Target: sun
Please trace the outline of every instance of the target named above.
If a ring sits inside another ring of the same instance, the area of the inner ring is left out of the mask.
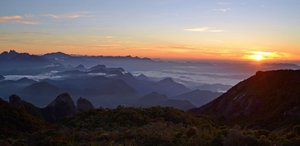
[[[255,51],[254,51],[252,52],[251,52],[247,55],[244,57],[247,59],[259,62],[261,61],[273,59],[277,57],[276,53],[272,52]]]
[[[257,61],[261,61],[265,59],[263,55],[257,54],[255,55],[249,55],[249,59],[251,59]]]

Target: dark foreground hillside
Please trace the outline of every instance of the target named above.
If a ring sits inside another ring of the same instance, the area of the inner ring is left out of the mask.
[[[206,105],[192,111],[199,114],[205,114],[210,116],[219,121],[225,122],[227,124],[231,125],[238,124],[246,127],[270,129],[270,130],[291,127],[300,123],[300,70],[280,70],[274,71],[258,72],[253,76],[248,79],[241,82],[232,88],[227,92],[215,100]]]
[[[212,145],[219,146],[267,145],[265,146],[278,145],[299,145],[300,141],[300,126],[294,126],[293,128],[282,131],[243,129],[238,126],[232,127],[217,125],[207,118],[193,115],[193,114],[172,108],[164,107],[141,108],[119,107],[115,109],[91,109],[84,112],[79,111],[73,116],[69,116],[64,110],[65,118],[50,123],[39,114],[33,114],[41,112],[44,113],[43,109],[39,109],[30,104],[23,101],[23,104],[14,104],[11,102],[8,103],[1,100],[0,109],[0,146],[7,146],[14,145],[18,146],[23,145],[64,146],[78,145],[76,146],[89,145],[129,145],[150,146],[155,145],[178,146]],[[50,105],[60,108],[60,106],[70,102],[66,94],[62,94],[53,102]]]

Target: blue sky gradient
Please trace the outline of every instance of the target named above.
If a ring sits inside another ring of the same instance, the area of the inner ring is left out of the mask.
[[[164,57],[163,53],[171,53],[165,58],[174,58],[186,55],[192,58],[209,58],[219,54],[224,58],[235,59],[242,55],[256,51],[273,52],[283,59],[291,58],[296,59],[300,52],[299,44],[300,34],[300,0],[294,0],[200,0],[66,0],[62,1],[54,0],[49,1],[31,0],[22,1],[18,0],[1,0],[0,5],[0,50],[13,49],[35,53],[42,53],[54,51],[62,51],[75,54],[134,55],[150,57]]]

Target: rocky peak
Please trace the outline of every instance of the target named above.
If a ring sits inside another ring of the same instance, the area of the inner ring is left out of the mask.
[[[56,99],[49,104],[45,109],[47,115],[48,121],[50,121],[54,122],[62,119],[66,117],[74,115],[76,112],[76,108],[74,103],[71,97],[68,93],[63,93],[56,97]]]
[[[64,93],[59,95],[58,95],[55,100],[48,105],[49,106],[55,106],[63,104],[69,106],[70,108],[74,108],[75,110],[75,106],[73,101],[71,97],[68,93]]]
[[[14,107],[18,109],[23,109],[24,107],[23,103],[20,97],[16,95],[11,95],[9,98],[9,104]]]
[[[85,71],[86,69],[84,65],[81,64],[77,66],[74,68],[80,71]]]
[[[80,112],[88,111],[89,110],[94,109],[94,107],[91,102],[84,98],[80,97],[77,101],[77,110]]]
[[[89,69],[89,70],[93,71],[92,70],[105,69],[107,67],[105,65],[101,65],[97,64],[99,65],[94,66]]]
[[[137,79],[142,80],[149,80],[149,79],[146,75],[142,74],[141,74],[137,76]]]

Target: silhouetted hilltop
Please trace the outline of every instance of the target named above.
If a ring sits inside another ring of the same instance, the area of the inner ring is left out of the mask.
[[[61,52],[56,52],[52,53],[48,53],[41,56],[50,60],[54,60],[58,61],[61,60],[62,61],[66,59],[71,57],[72,56],[65,53]]]
[[[33,84],[37,82],[31,79],[29,79],[25,77],[23,78],[22,78],[18,80],[17,81],[18,84]]]
[[[241,125],[259,128],[266,128],[271,129],[295,125],[300,123],[300,102],[299,98],[300,92],[300,70],[280,70],[276,71],[264,71],[266,72],[259,71],[253,76],[241,82],[232,88],[227,92],[215,100],[197,109],[191,111],[201,114],[208,114],[218,120],[223,121],[228,124],[241,124]]]
[[[11,97],[11,99],[10,103],[8,103],[0,98],[0,139],[3,139],[3,137],[9,138],[7,137],[16,138],[20,138],[19,135],[22,134],[29,134],[35,131],[42,130],[46,130],[48,126],[45,121],[44,121],[40,119],[25,110],[22,102],[18,97],[14,96],[15,97]],[[1,141],[0,144],[2,145]]]
[[[75,69],[81,71],[86,71],[87,70],[85,66],[81,64],[77,66],[76,65]]]
[[[173,96],[184,93],[188,91],[190,91],[190,89],[189,89],[183,85],[174,81],[172,78],[167,78],[163,79],[159,81],[154,84],[155,91],[157,92],[171,96]]]
[[[6,51],[1,53],[0,56],[0,61],[3,62],[4,62],[8,61],[13,62],[19,61],[26,62],[36,61],[43,62],[47,60],[43,58],[43,57],[35,55],[31,55],[28,53],[19,53],[13,50],[11,50],[8,52]]]
[[[86,99],[81,97],[77,100],[77,104],[76,102],[77,106],[77,110],[80,112],[82,112],[94,109],[94,107],[92,103]]]
[[[141,80],[149,81],[150,80],[146,75],[142,74],[141,74],[137,76],[136,79]]]
[[[63,118],[73,116],[76,112],[76,107],[72,99],[68,93],[63,93],[56,97],[57,98],[53,101],[46,107],[43,110],[44,115],[47,121],[53,122],[62,120]]]
[[[47,82],[43,81],[41,82],[34,83],[22,89],[19,93],[24,99],[30,101],[34,101],[34,103],[40,106],[42,105],[43,106],[47,104],[54,99],[52,98],[54,97],[62,92],[63,92],[63,90],[56,86]]]
[[[74,115],[78,112],[82,112],[94,109],[94,107],[92,103],[86,99],[80,97],[77,101],[77,104],[75,105],[72,98],[71,97],[68,93],[62,93],[57,96],[54,100],[45,107],[43,108],[37,107],[34,105],[28,102],[23,100],[17,95],[11,95],[9,98],[9,105],[14,108],[18,110],[23,111],[41,120],[44,120],[48,122],[59,122],[63,119],[70,116]]]

